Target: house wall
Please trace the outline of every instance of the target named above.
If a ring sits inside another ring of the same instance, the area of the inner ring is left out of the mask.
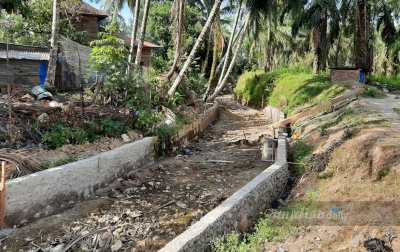
[[[40,66],[41,60],[31,60],[13,59],[9,59],[9,75],[8,79],[10,84],[21,84],[27,87],[32,87],[40,84]],[[0,59],[0,86],[7,86],[7,61],[4,59]]]
[[[149,67],[151,62],[151,53],[152,49],[150,48],[143,48],[142,52],[141,63],[140,65],[144,66]],[[134,58],[136,55],[137,49],[136,47],[133,51]]]
[[[352,83],[359,83],[360,74],[360,70],[356,69],[331,69],[330,73],[330,77],[331,83],[339,83],[343,82]]]
[[[74,20],[72,22],[75,27],[78,31],[87,31],[86,35],[85,33],[85,38],[90,42],[98,39],[99,27],[98,21],[98,17],[92,16],[81,16],[80,21]]]

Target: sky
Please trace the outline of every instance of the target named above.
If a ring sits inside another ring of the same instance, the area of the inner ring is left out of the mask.
[[[127,23],[130,20],[128,19],[133,17],[133,16],[129,8],[126,3],[125,3],[123,8],[120,13],[124,18]],[[96,5],[95,0],[92,1],[88,0],[84,0],[84,2],[85,2],[97,8],[97,9],[101,9],[101,5],[103,1],[104,0],[100,0]]]

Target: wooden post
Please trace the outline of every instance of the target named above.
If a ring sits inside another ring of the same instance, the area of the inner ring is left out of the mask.
[[[262,108],[260,109],[264,109],[264,94],[262,94]]]
[[[360,94],[364,92],[364,88],[357,88],[353,90],[348,92],[343,95],[333,99],[329,101],[314,107],[313,108],[303,112],[299,113],[288,118],[270,125],[270,127],[272,130],[293,122],[304,117],[312,114],[319,111],[320,110],[327,108],[333,105],[334,104],[344,100],[352,96]]]
[[[2,163],[2,167],[1,186],[1,200],[0,219],[0,229],[3,229],[5,225],[4,219],[5,217],[5,205],[6,189],[5,185],[6,179],[6,162],[3,161]]]

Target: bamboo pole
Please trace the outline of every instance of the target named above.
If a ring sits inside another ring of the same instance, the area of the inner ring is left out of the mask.
[[[351,97],[352,96],[360,94],[364,92],[364,88],[357,88],[353,90],[329,101],[315,107],[311,109],[297,114],[281,121],[273,124],[270,126],[272,130],[293,122],[294,122],[304,117],[312,114],[318,111],[329,107],[336,103],[337,103]]]
[[[5,185],[6,179],[6,162],[3,161],[2,163],[2,167],[1,186],[1,200],[0,219],[0,229],[3,229],[5,225],[4,219],[5,217],[5,205],[6,189]]]

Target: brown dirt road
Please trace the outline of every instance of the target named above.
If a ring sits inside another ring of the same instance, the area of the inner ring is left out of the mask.
[[[221,104],[218,120],[210,126],[202,137],[193,140],[183,148],[191,150],[187,156],[180,151],[168,157],[162,157],[146,167],[131,172],[113,182],[110,186],[97,191],[86,201],[73,203],[74,208],[14,229],[0,239],[0,251],[59,251],[55,248],[71,248],[67,251],[156,251],[210,211],[271,164],[262,162],[260,148],[264,140],[271,134],[266,127],[268,123],[263,117],[262,112],[237,104],[231,96],[224,96],[219,100]],[[221,162],[213,162],[209,160],[221,160]]]

